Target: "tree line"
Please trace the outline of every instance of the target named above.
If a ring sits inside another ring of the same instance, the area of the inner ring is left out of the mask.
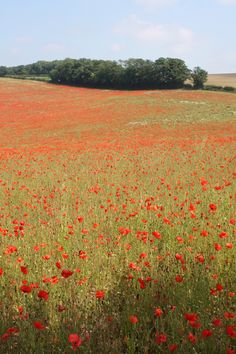
[[[183,60],[176,58],[160,58],[154,61],[148,60],[131,58],[127,60],[114,61],[110,60],[95,60],[83,58],[79,59],[72,59],[68,58],[63,60],[45,61],[39,61],[35,63],[26,65],[22,65],[11,67],[0,66],[0,76],[20,77],[33,76],[37,77],[44,76],[48,76],[53,83],[81,86],[84,87],[109,88],[126,89],[147,89],[151,88],[170,89],[183,88],[189,79],[195,89],[203,88],[204,84],[207,80],[208,73],[198,66],[192,70],[188,68]]]

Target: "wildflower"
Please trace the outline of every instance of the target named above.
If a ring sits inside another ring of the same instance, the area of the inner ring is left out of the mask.
[[[36,329],[43,330],[45,329],[45,327],[41,322],[37,321],[35,323],[34,321],[34,326]]]
[[[21,266],[20,268],[22,273],[26,275],[27,273],[28,275],[28,271],[27,267]]]
[[[129,318],[129,319],[132,324],[136,324],[138,321],[138,320],[137,316],[133,315],[132,314]]]
[[[212,204],[209,205],[210,210],[213,212],[215,212],[217,209],[216,205],[212,203]]]
[[[236,333],[235,326],[233,325],[228,325],[226,328],[226,334],[231,338],[236,338]]]
[[[167,337],[164,333],[160,333],[160,335],[157,331],[156,336],[156,343],[159,344],[165,343],[167,341]]]
[[[79,345],[80,347],[82,343],[82,339],[76,334],[70,334],[68,338],[68,342],[72,344],[72,349],[75,351],[77,347],[78,349]]]
[[[207,329],[203,330],[201,334],[203,338],[206,338],[212,336],[213,332],[210,330]]]
[[[173,352],[178,349],[178,345],[176,344],[172,344],[168,346],[169,351],[172,352]]]
[[[20,288],[20,290],[24,293],[30,293],[32,291],[31,287],[26,285],[22,285]]]
[[[191,343],[195,344],[197,340],[197,337],[194,335],[193,334],[191,331],[188,335],[188,338]]]
[[[61,273],[62,277],[66,278],[70,277],[73,273],[72,271],[68,270],[63,270]]]
[[[96,293],[96,297],[97,299],[101,299],[105,297],[105,292],[101,290],[97,290]]]
[[[152,235],[157,239],[161,239],[161,234],[159,232],[155,231],[151,233],[153,234]]]
[[[186,313],[184,316],[187,321],[191,321],[192,322],[197,320],[198,319],[198,315],[195,313]]]
[[[159,308],[155,308],[155,311],[154,312],[156,317],[161,317],[163,313],[163,311]]]
[[[180,275],[176,275],[175,280],[177,280],[175,281],[179,283],[183,282],[183,277]]]
[[[214,247],[216,251],[220,251],[222,248],[222,246],[220,244],[216,243],[215,242]]]
[[[217,318],[213,320],[212,323],[214,326],[218,327],[222,326],[222,321],[219,319]]]
[[[40,290],[38,294],[38,297],[45,300],[46,302],[48,300],[49,294],[49,293],[43,290]]]

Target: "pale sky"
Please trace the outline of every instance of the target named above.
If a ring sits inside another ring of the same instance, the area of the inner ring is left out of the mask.
[[[161,57],[174,57],[183,59],[191,70],[194,66],[200,66],[210,73],[236,73],[236,0],[0,0],[0,65],[10,66],[30,63],[40,60],[50,60],[67,58],[117,59],[139,58],[155,60]]]

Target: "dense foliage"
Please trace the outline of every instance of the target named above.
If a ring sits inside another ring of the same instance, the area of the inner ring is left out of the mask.
[[[204,83],[207,81],[208,73],[204,70],[199,67],[195,67],[192,72],[191,75],[193,82],[193,84],[194,88],[199,89],[203,88],[204,87]]]
[[[72,59],[68,58],[64,60],[49,61],[39,61],[35,63],[27,65],[21,65],[13,67],[0,67],[0,76],[16,76],[20,77],[29,76],[48,76],[52,82],[78,86],[91,87],[134,89],[143,88],[182,88],[187,79],[191,79],[201,81],[202,77],[198,78],[198,72],[195,71],[192,73],[183,60],[176,58],[160,58],[154,61],[141,59],[136,59],[132,58],[124,61],[98,60],[87,59],[83,58],[79,59]],[[207,76],[206,72],[198,67],[200,74],[204,73],[204,81]],[[202,88],[202,85],[195,85],[196,88]]]

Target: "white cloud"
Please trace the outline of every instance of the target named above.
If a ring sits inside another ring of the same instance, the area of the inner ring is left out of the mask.
[[[140,20],[136,15],[132,15],[127,18],[119,25],[115,28],[115,32],[127,38],[128,37],[134,39],[144,46],[147,45],[152,45],[165,50],[166,48],[170,52],[177,55],[181,55],[189,51],[192,47],[195,41],[195,37],[193,31],[187,27],[174,25],[164,24],[160,24],[147,22]]]

